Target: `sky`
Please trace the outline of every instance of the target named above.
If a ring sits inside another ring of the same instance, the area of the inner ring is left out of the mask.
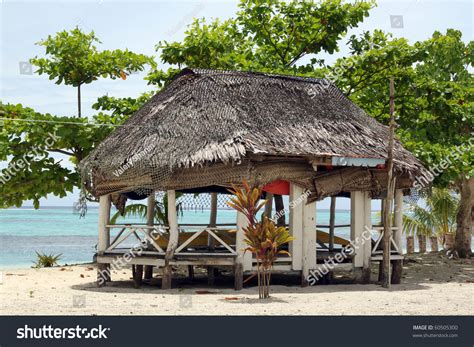
[[[38,111],[64,116],[73,116],[76,111],[76,90],[69,86],[57,85],[46,77],[32,74],[24,64],[32,57],[44,55],[43,49],[35,44],[42,39],[59,31],[72,29],[77,26],[85,31],[94,31],[101,41],[100,49],[128,49],[137,53],[157,56],[154,46],[160,41],[179,41],[183,38],[186,27],[195,18],[216,18],[225,19],[233,16],[238,9],[236,1],[125,1],[90,0],[86,1],[24,1],[0,0],[0,100],[5,103],[21,103]],[[348,36],[369,30],[380,29],[391,33],[397,37],[405,37],[411,42],[429,38],[435,30],[443,32],[449,27],[462,31],[464,41],[472,41],[474,1],[449,1],[407,0],[403,1],[380,1],[360,26],[348,32]],[[92,116],[95,112],[90,108],[99,96],[106,95],[120,97],[135,97],[151,89],[143,79],[146,73],[131,75],[125,80],[99,80],[82,88],[82,107],[84,116]],[[52,196],[40,201],[42,206],[72,206],[79,195],[75,192],[62,199]],[[348,52],[342,39],[340,52],[332,56],[320,55],[329,63]],[[342,199],[337,208],[346,209],[350,207],[348,199]],[[320,202],[320,208],[329,208],[329,201]],[[6,163],[0,163],[0,168],[6,167]],[[30,206],[32,202],[25,202],[24,206]]]

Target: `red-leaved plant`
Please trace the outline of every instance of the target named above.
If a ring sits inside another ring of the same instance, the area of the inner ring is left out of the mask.
[[[257,214],[260,209],[265,206],[266,200],[261,201],[262,189],[258,187],[250,187],[246,181],[243,181],[243,189],[233,185],[231,191],[234,195],[227,204],[231,207],[245,215],[248,221],[248,225],[243,230],[247,247],[245,250],[254,253],[257,261],[257,273],[260,299],[269,297],[269,288],[273,263],[276,259],[278,254],[286,254],[291,255],[286,251],[281,249],[281,246],[295,239],[291,236],[285,227],[276,227],[274,221],[263,215],[261,222],[257,220]]]

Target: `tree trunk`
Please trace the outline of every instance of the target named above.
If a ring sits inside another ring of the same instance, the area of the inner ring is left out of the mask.
[[[430,237],[431,251],[433,253],[437,253],[438,251],[438,237],[436,236],[432,236]]]
[[[445,233],[443,236],[443,246],[445,250],[452,250],[454,246],[454,234],[452,233]]]
[[[418,235],[419,251],[419,253],[426,253],[426,236],[424,235]]]
[[[81,115],[81,85],[79,84],[77,88],[77,98],[78,106],[77,104],[78,108],[78,116],[80,119]]]
[[[413,254],[414,252],[414,236],[410,236],[412,235],[406,237],[407,245],[407,254]]]
[[[276,213],[280,216],[277,221],[277,226],[284,226],[286,225],[285,218],[285,210],[282,195],[274,194],[274,198],[275,204]]]
[[[392,260],[392,264],[391,283],[394,284],[400,284],[401,282],[403,271],[403,260]]]
[[[336,198],[334,195],[332,198],[331,196],[330,213],[330,217],[329,226],[330,224],[329,231],[329,251],[332,252],[334,251],[334,241],[335,223],[336,203]]]
[[[466,258],[472,255],[471,247],[472,227],[474,195],[474,176],[468,179],[464,177],[460,183],[460,204],[456,219],[457,228],[455,237],[454,250],[460,258]]]

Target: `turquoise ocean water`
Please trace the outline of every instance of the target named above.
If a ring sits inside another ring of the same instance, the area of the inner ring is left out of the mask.
[[[35,252],[62,254],[59,264],[65,264],[91,262],[93,255],[96,251],[97,237],[98,209],[90,207],[84,219],[76,215],[71,207],[44,207],[39,209],[27,208],[0,210],[0,268],[30,267],[36,257]],[[209,210],[185,211],[183,216],[179,218],[179,223],[189,223],[204,224],[209,221]],[[235,223],[236,213],[232,210],[218,210],[218,223]],[[336,224],[350,224],[350,212],[343,210],[338,210],[336,214]],[[329,224],[329,210],[318,210],[317,219],[317,224]],[[349,238],[349,228],[336,229],[336,235],[345,238]],[[117,223],[143,223],[144,221],[137,218],[120,219]]]

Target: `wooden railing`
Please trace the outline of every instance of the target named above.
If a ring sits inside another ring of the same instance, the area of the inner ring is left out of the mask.
[[[157,252],[164,255],[165,251],[157,242],[159,238],[164,238],[168,241],[167,232],[167,227],[163,225],[157,225],[151,226],[139,224],[115,224],[113,225],[107,225],[107,228],[111,229],[116,228],[122,228],[115,237],[110,243],[109,247],[107,247],[106,252],[109,252],[114,250],[121,244],[131,236],[133,235],[141,245],[150,245],[153,249],[154,252]]]
[[[377,250],[379,246],[379,245],[383,239],[384,233],[384,227],[382,226],[375,226],[377,227],[372,227],[372,230],[377,232],[379,233],[371,252],[372,256],[380,255],[383,254],[383,251]],[[396,252],[400,255],[403,255],[402,251],[398,246],[393,238],[393,231],[398,231],[398,227],[394,226],[395,227],[391,227],[392,231],[392,234],[390,238],[391,245]]]
[[[237,255],[236,248],[231,246],[231,244],[227,243],[220,237],[216,234],[220,231],[228,231],[232,229],[224,229],[220,227],[221,225],[218,227],[204,227],[196,230],[188,229],[184,232],[194,231],[193,235],[182,243],[178,245],[177,249],[176,249],[174,254],[177,255],[189,254],[190,252],[186,250],[189,245],[202,234],[207,234],[210,239],[217,241],[217,243],[214,247],[217,245],[221,245],[225,251],[223,252],[233,255]],[[197,255],[212,254],[216,254],[213,252],[211,252],[193,252],[191,253]],[[180,231],[184,231],[183,225],[180,225]],[[224,254],[221,251],[220,254]]]
[[[215,227],[209,227],[205,224],[182,224],[178,225],[179,235],[187,233],[193,232],[192,236],[178,243],[174,253],[176,255],[185,255],[189,254],[198,255],[226,254],[233,255],[237,255],[235,248],[235,243],[231,240],[225,241],[222,236],[219,236],[219,232],[227,232],[236,229],[235,224],[230,223],[226,224],[219,224]],[[112,224],[106,226],[109,230],[114,229],[120,229],[117,234],[110,243],[104,252],[119,252],[119,246],[131,237],[135,238],[142,246],[147,245],[146,250],[142,253],[149,254],[165,255],[169,237],[168,226],[162,225],[155,225],[151,226],[143,224]],[[219,252],[211,251],[206,248],[207,246],[200,245],[197,247],[190,247],[195,239],[204,234],[208,235],[208,240],[213,240],[214,248],[219,248]],[[158,241],[164,238],[166,247],[163,247],[163,243]],[[202,251],[196,251],[195,248],[204,248]]]

